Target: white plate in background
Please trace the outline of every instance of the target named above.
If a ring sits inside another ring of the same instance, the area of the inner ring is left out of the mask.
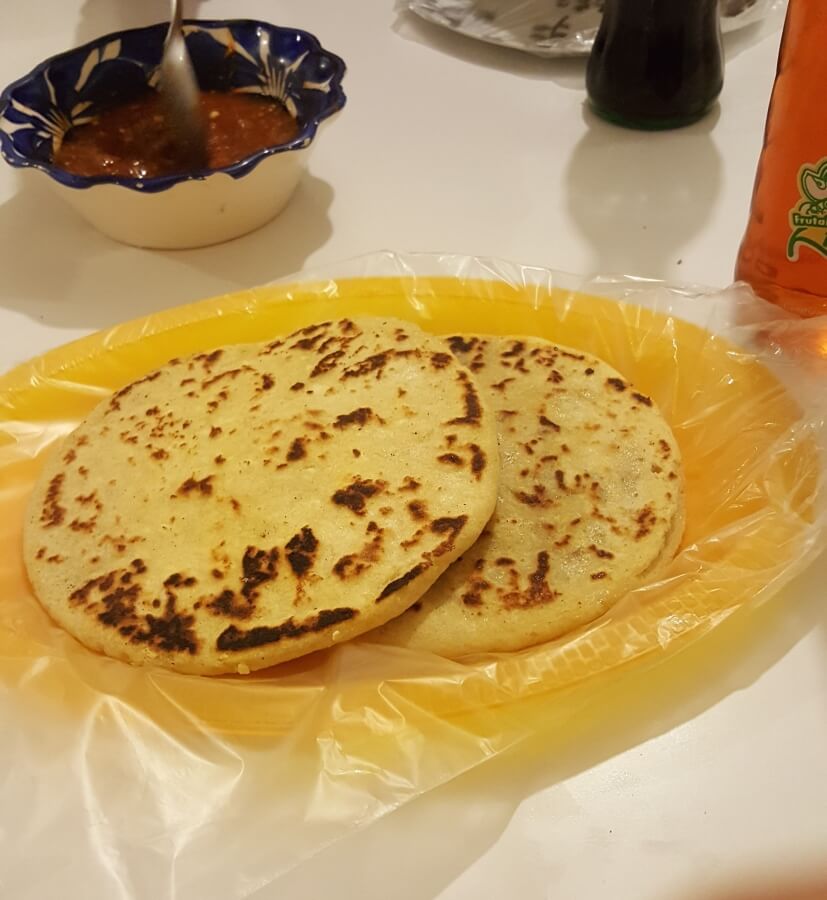
[[[410,0],[407,8],[424,19],[475,39],[546,57],[582,55],[589,52],[599,25],[604,0]],[[773,8],[782,4],[784,0],[721,0],[723,32],[728,32],[758,21]]]

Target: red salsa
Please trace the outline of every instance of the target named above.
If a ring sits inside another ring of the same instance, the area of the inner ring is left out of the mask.
[[[180,173],[186,171],[165,118],[165,110],[158,92],[149,91],[136,98],[104,110],[91,122],[71,129],[54,155],[53,161],[55,165],[73,174],[92,177],[106,175],[141,178]],[[208,168],[215,169],[226,167],[266,147],[287,143],[295,138],[299,131],[298,123],[279,101],[255,95],[204,90],[199,97],[206,133]]]

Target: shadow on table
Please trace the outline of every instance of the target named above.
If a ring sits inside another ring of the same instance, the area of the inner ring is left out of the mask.
[[[300,270],[308,256],[328,240],[333,230],[327,213],[335,192],[327,182],[306,173],[288,207],[276,219],[256,231],[227,243],[195,250],[153,251],[124,246],[98,233],[78,217],[61,199],[52,193],[42,174],[30,172],[19,178],[20,190],[0,206],[0,242],[4,255],[0,285],[0,306],[15,309],[31,318],[54,327],[96,329],[195,300],[265,283]]]
[[[718,117],[718,108],[700,122],[678,131],[648,132],[626,129],[604,122],[584,106],[583,115],[588,129],[573,151],[563,180],[570,217],[593,252],[589,271],[605,273],[630,273],[650,277],[663,277],[680,258],[682,249],[709,221],[720,189],[723,163],[711,135]]]
[[[819,626],[827,631],[827,609],[815,593],[805,599],[797,596],[795,580],[782,594],[759,609],[738,613],[709,635],[659,665],[656,673],[641,667],[622,674],[590,698],[590,702],[562,728],[541,730],[525,743],[412,802],[363,831],[338,842],[278,881],[253,895],[256,900],[313,900],[327,893],[333,873],[347,885],[347,894],[365,900],[385,900],[391,893],[396,900],[421,900],[436,897],[497,842],[521,802],[536,792],[547,789],[669,731],[703,713],[734,692],[745,689],[782,658],[808,633]],[[827,577],[826,556],[814,564],[823,579]]]

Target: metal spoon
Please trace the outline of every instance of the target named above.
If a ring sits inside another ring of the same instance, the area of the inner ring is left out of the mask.
[[[167,119],[183,163],[190,169],[203,169],[207,166],[206,137],[199,102],[199,87],[186,45],[182,29],[183,0],[171,0],[171,21],[165,40],[160,70],[160,93],[166,107]]]

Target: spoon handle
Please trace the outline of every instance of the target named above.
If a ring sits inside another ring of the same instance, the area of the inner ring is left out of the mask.
[[[182,29],[183,15],[183,0],[171,0],[171,19],[164,46],[160,75],[160,90],[167,109],[167,118],[177,145],[188,166],[194,169],[203,169],[207,165],[206,142],[204,124],[201,116],[198,84],[187,49]]]

